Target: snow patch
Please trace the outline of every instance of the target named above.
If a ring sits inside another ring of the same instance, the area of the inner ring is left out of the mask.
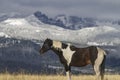
[[[21,18],[17,19],[19,18],[15,18],[13,19],[9,19],[4,21],[5,24],[6,22],[6,25],[1,23],[0,24],[0,32],[2,32],[7,34],[14,38],[20,39],[37,40],[43,41],[47,38],[52,38],[50,39],[58,40],[66,42],[70,42],[75,44],[79,44],[96,45],[109,45],[120,44],[120,36],[117,34],[120,34],[120,28],[116,27],[107,26],[93,27],[87,28],[83,28],[79,30],[72,30],[61,28],[62,27],[46,24],[40,24],[40,25],[36,27],[37,26],[33,24],[32,26],[30,23],[32,21],[27,21],[27,19]],[[1,35],[3,35],[2,33]]]
[[[95,42],[88,42],[87,45],[91,45],[100,46],[112,46],[115,45],[111,42],[112,43],[102,42],[103,43]]]
[[[11,25],[15,26],[18,25],[16,26],[27,24],[29,23],[23,18],[11,18],[6,20],[2,23],[5,23],[7,25]]]
[[[11,37],[6,34],[2,32],[0,32],[0,37],[10,38]]]

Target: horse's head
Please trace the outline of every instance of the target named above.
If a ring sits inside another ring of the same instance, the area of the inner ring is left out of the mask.
[[[52,40],[50,39],[46,39],[43,44],[42,48],[40,50],[41,55],[42,54],[46,52],[51,49],[52,44]]]

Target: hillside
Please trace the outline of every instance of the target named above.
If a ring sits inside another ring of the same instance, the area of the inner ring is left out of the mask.
[[[120,63],[120,62],[118,62],[120,58],[120,54],[119,53],[120,49],[119,44],[120,46],[120,36],[117,34],[120,34],[120,30],[119,26],[113,26],[115,25],[107,26],[99,26],[87,27],[80,29],[75,30],[69,29],[59,26],[51,24],[43,23],[45,22],[41,21],[38,19],[33,15],[32,15],[25,18],[9,18],[0,22],[0,63],[1,61],[0,67],[1,65],[0,70],[1,72],[7,69],[11,72],[18,71],[21,69],[24,69],[29,72],[34,73],[36,72],[41,73],[54,73],[61,72],[62,69],[63,71],[63,66],[61,65],[57,56],[51,51],[47,52],[49,53],[44,54],[44,56],[39,54],[39,52],[38,52],[43,43],[46,38],[50,38],[54,40],[59,40],[65,43],[70,43],[78,47],[83,47],[92,45],[99,46],[103,48],[109,52],[108,56],[107,57],[107,65],[106,71],[109,72],[114,73],[112,72],[120,73],[120,67],[119,69]],[[73,68],[73,73],[86,73],[90,74],[93,73],[91,65],[81,69],[77,68]],[[86,70],[87,67],[87,72]]]

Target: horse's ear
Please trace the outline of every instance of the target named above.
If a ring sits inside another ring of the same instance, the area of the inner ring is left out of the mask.
[[[49,40],[49,38],[46,38],[46,40]]]
[[[47,38],[47,40],[52,40],[49,38]]]
[[[48,38],[47,37],[45,41],[52,41],[52,40]]]

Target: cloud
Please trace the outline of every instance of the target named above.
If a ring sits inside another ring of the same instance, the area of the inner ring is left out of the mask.
[[[81,16],[98,17],[107,17],[120,18],[119,16],[120,12],[120,1],[118,0],[0,0],[0,12],[20,12],[20,13],[28,15],[34,13],[36,11],[41,11],[51,16],[53,16],[59,14],[63,14],[72,15]]]

